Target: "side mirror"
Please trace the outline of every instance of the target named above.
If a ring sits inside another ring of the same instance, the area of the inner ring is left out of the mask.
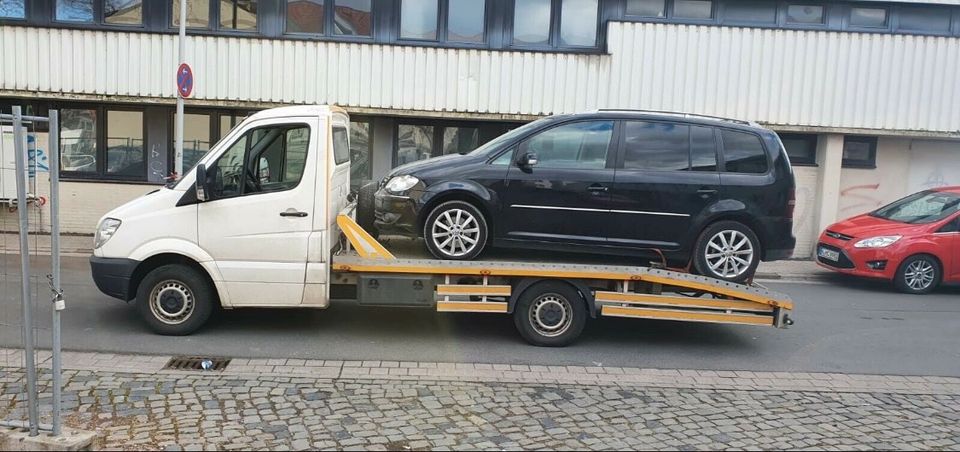
[[[210,189],[210,185],[208,179],[206,169],[204,164],[199,164],[196,169],[196,178],[195,187],[197,200],[201,202],[208,201],[211,197],[212,193]]]
[[[538,157],[536,153],[532,152],[528,152],[521,156],[517,164],[522,167],[529,168],[538,165]]]

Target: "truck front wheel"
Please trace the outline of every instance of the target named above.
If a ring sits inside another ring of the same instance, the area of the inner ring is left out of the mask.
[[[214,290],[204,275],[190,266],[179,264],[162,265],[149,272],[140,283],[137,292],[137,305],[140,315],[152,330],[158,334],[178,336],[191,334],[205,324],[210,316],[217,298]]]
[[[565,283],[554,281],[545,281],[530,286],[519,298],[513,314],[515,325],[523,338],[535,346],[560,347],[568,345],[577,339],[583,330],[588,315],[585,304],[577,290]]]

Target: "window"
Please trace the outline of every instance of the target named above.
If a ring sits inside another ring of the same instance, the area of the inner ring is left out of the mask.
[[[290,33],[303,33],[322,34],[324,31],[324,23],[325,19],[324,10],[324,6],[325,0],[288,0],[286,4],[286,31]]]
[[[766,173],[768,168],[768,160],[760,138],[754,134],[729,130],[721,130],[721,136],[723,143],[723,153],[725,164],[725,171],[735,173],[758,174]]]
[[[899,22],[898,29],[905,30],[934,32],[939,33],[949,33],[950,29],[950,10],[946,9],[930,7],[901,6],[899,10]]]
[[[26,17],[25,10],[25,0],[0,0],[0,18],[24,19]]]
[[[351,187],[355,189],[363,185],[372,180],[372,142],[370,139],[370,131],[371,123],[367,121],[351,121],[349,146],[350,144],[351,176]]]
[[[652,122],[626,121],[624,131],[624,157],[623,168],[637,170],[662,171],[671,171],[688,170],[690,163],[690,127],[686,125]]]
[[[814,165],[816,162],[816,152],[818,139],[817,135],[811,134],[784,134],[779,134],[779,135],[789,158],[792,164],[803,165]]]
[[[786,20],[788,24],[824,24],[824,7],[819,5],[808,5],[792,4],[788,6]]]
[[[220,0],[220,28],[225,30],[254,31],[258,30],[257,17],[257,0]]]
[[[372,36],[372,9],[371,0],[333,0],[333,22],[334,34],[342,36]]]
[[[844,140],[842,163],[842,167],[861,168],[876,168],[876,157],[877,137],[851,136],[846,136]]]
[[[90,23],[94,22],[94,15],[93,0],[56,0],[56,12],[55,16],[57,21],[76,22],[85,22]]]
[[[731,21],[738,22],[762,23],[775,24],[777,20],[777,4],[773,2],[747,1],[738,0],[726,2],[723,19]]]
[[[186,26],[189,28],[209,28],[210,24],[210,0],[187,0]],[[171,16],[172,20],[171,25],[178,28],[180,24],[180,0],[172,0]]]
[[[475,43],[484,43],[485,3],[483,0],[448,0],[447,31],[447,40],[452,42]]]
[[[950,222],[945,225],[937,232],[944,233],[956,232],[960,232],[960,217],[956,217],[953,221]]]
[[[908,196],[883,207],[869,214],[876,217],[893,221],[911,224],[928,224],[943,220],[953,215],[960,210],[960,195],[951,192],[931,191],[924,191]]]
[[[674,4],[673,17],[683,19],[688,19],[705,20],[713,18],[713,2],[709,0],[674,0]]]
[[[887,10],[883,8],[852,7],[850,11],[850,25],[854,27],[877,28],[886,28],[888,23],[887,20]]]
[[[437,40],[438,18],[438,0],[401,0],[400,29],[400,37],[404,39],[429,40]]]
[[[443,140],[442,151],[444,155],[449,154],[464,154],[473,150],[479,146],[479,128],[471,127],[446,127],[443,131]]]
[[[513,43],[519,45],[537,45],[544,46],[549,44],[549,40],[551,28],[551,0],[515,0],[515,5],[513,25]]]
[[[349,133],[345,127],[333,127],[333,148],[335,164],[340,165],[350,161]]]
[[[184,173],[191,168],[209,151],[211,143],[211,118],[209,114],[205,114],[185,113],[184,119],[183,150],[183,163]],[[172,145],[171,149],[176,149]]]
[[[549,168],[601,169],[606,167],[607,156],[613,131],[613,121],[584,121],[558,126],[542,132],[522,143],[520,147],[520,155],[530,152],[537,154],[539,160],[538,167]]]
[[[121,176],[128,179],[144,178],[146,174],[143,112],[133,111],[109,110],[106,116],[106,175]]]
[[[560,46],[589,47],[596,46],[598,25],[598,0],[563,0],[561,10],[560,35]]]
[[[98,112],[94,109],[60,109],[61,168],[63,172],[89,173],[97,173],[97,126]]]
[[[691,142],[691,170],[699,172],[714,172],[718,171],[717,162],[715,129],[701,126],[690,126],[691,134],[690,138]]]
[[[106,24],[129,25],[141,25],[143,22],[142,0],[105,0],[104,5],[104,20]]]
[[[433,155],[434,145],[434,126],[408,124],[398,124],[397,157],[397,165],[400,165],[429,158]]]
[[[219,121],[219,132],[218,139],[221,139],[226,136],[229,132],[243,121],[248,116],[243,116],[232,114],[221,114]]]
[[[213,191],[217,197],[227,197],[255,193],[288,190],[298,185],[304,173],[310,133],[309,127],[286,125],[260,128],[249,131],[237,140],[217,161],[213,166],[215,173]]]
[[[627,0],[625,13],[627,15],[645,17],[657,17],[661,18],[665,17],[665,0]]]

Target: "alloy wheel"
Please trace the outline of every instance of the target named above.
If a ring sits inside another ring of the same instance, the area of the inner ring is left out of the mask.
[[[448,256],[456,257],[468,254],[478,246],[480,241],[480,227],[476,218],[468,211],[461,209],[451,209],[442,213],[435,219],[431,229],[432,240],[438,249]]]
[[[712,271],[723,278],[735,278],[744,274],[751,266],[755,257],[755,251],[749,238],[741,232],[736,230],[725,230],[716,234],[708,241],[705,255],[706,261]]]
[[[904,273],[904,277],[905,281],[910,288],[914,290],[921,291],[929,288],[934,283],[935,277],[935,268],[930,262],[924,259],[920,259],[913,262],[908,265]]]

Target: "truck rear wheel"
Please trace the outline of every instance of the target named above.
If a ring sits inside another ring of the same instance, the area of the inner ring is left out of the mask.
[[[577,339],[583,330],[588,315],[585,304],[577,290],[565,283],[554,281],[545,281],[533,285],[523,292],[514,309],[514,323],[523,338],[533,345],[549,347],[560,347],[568,345]]]
[[[159,267],[149,272],[140,283],[137,292],[137,305],[140,315],[151,329],[158,334],[178,336],[191,334],[204,325],[210,317],[217,299],[214,289],[204,275],[190,266],[179,264],[171,264]]]

